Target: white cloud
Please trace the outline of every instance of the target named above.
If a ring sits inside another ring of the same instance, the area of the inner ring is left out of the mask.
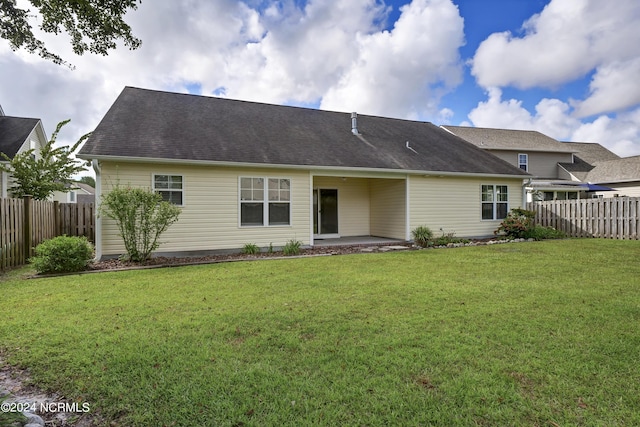
[[[600,116],[592,122],[582,124],[571,134],[571,140],[581,142],[597,142],[605,146],[615,153],[621,156],[640,155],[640,112],[640,107],[634,110],[617,116],[615,120],[605,116]]]
[[[463,22],[456,7],[449,0],[415,0],[410,4],[402,7],[400,17],[393,30],[359,35],[357,56],[339,82],[331,86],[322,100],[321,108],[337,110],[349,109],[364,113],[398,117],[418,118],[427,114],[437,114],[439,97],[461,81],[461,64],[457,49],[464,43]]]
[[[597,0],[552,0],[540,14],[535,15],[523,24],[523,36],[515,36],[509,32],[493,34],[480,45],[472,61],[472,73],[482,87],[498,87],[513,86],[523,89],[538,87],[553,88],[586,76],[592,71],[596,71],[591,86],[591,94],[584,102],[576,101],[578,115],[585,116],[626,109],[640,102],[637,85],[626,91],[637,78],[637,59],[640,55],[640,44],[636,42],[638,33],[637,24],[640,20],[640,3],[636,0],[618,0],[614,3]]]
[[[590,90],[591,94],[586,100],[582,101],[574,102],[575,112],[576,116],[581,117],[585,117],[604,112],[612,112],[631,107],[640,104],[640,86],[637,81],[640,75],[640,57],[634,59],[626,61],[615,62],[599,67],[590,84]]]
[[[357,35],[380,31],[375,22],[385,19],[387,10],[372,0],[361,2],[342,0],[331,2],[315,0],[307,4],[304,10],[289,7],[284,10],[274,10],[274,6],[263,17],[264,25],[267,30],[262,40],[247,44],[241,49],[229,53],[225,60],[226,72],[218,84],[225,87],[226,96],[243,99],[259,100],[278,103],[289,102],[309,103],[318,101],[331,85],[335,84],[358,55]]]

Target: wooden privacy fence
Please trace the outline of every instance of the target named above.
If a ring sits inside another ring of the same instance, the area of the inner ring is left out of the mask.
[[[28,197],[23,199],[14,199],[8,198],[0,199],[0,269],[22,265],[33,255],[33,249],[43,241],[60,235],[79,236],[86,236],[90,241],[95,242],[95,227],[94,204],[75,204],[33,200]]]
[[[572,237],[592,237],[618,239],[640,239],[640,198],[618,197],[609,198],[576,200],[562,200],[527,203],[527,209],[536,212],[535,220],[536,224],[552,227],[563,232]]]

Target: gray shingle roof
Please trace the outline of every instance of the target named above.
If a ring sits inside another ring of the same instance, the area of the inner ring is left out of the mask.
[[[576,156],[589,164],[593,165],[595,162],[613,160],[619,159],[620,157],[603,146],[599,144],[595,143],[566,142],[562,143],[574,151]]]
[[[473,127],[453,126],[441,126],[454,134],[483,149],[490,150],[531,151],[537,151],[569,153],[574,151],[572,147],[569,147],[562,143],[537,131],[533,131],[502,129],[480,128]]]
[[[40,119],[11,117],[7,116],[0,116],[0,152],[4,152],[8,157],[13,158],[38,123]]]
[[[226,162],[279,165],[451,172],[500,175],[527,175],[523,171],[496,157],[429,123],[362,115],[358,116],[359,137],[351,133],[351,114],[192,95],[156,91],[127,87],[122,92],[79,153],[80,158],[120,158],[124,157],[213,162]]]
[[[600,144],[592,143],[564,142],[563,144],[567,145],[575,150],[573,163],[559,163],[563,168],[582,181],[587,181],[588,173],[594,169],[594,165],[598,162],[621,159],[616,154],[610,151]]]
[[[593,169],[586,176],[585,181],[592,183],[606,183],[629,182],[640,181],[640,156],[633,156],[600,162],[596,162]]]
[[[95,194],[95,188],[87,184],[79,182],[75,182],[74,181],[73,186],[77,187],[87,193],[92,195]]]

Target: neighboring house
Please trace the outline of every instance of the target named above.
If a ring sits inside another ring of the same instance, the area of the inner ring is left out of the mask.
[[[640,197],[640,156],[635,156],[596,162],[594,162],[594,167],[586,174],[585,181],[602,185],[612,188],[615,191],[600,192],[596,192],[596,196],[609,197]]]
[[[526,184],[528,201],[537,200],[560,200],[586,198],[592,197],[596,192],[591,190],[586,175],[593,167],[593,162],[597,159],[605,160],[618,156],[598,144],[570,143],[563,143],[536,131],[530,131],[452,126],[441,126],[452,133],[504,160],[534,175]]]
[[[378,236],[406,241],[411,239],[411,230],[420,225],[466,237],[490,236],[511,208],[521,207],[523,199],[522,183],[527,173],[430,123],[155,91],[126,87],[77,155],[81,159],[92,160],[96,174],[96,201],[117,184],[150,188],[183,209],[179,219],[162,237],[164,253],[194,254],[220,250],[237,250],[247,243],[278,247],[294,239],[311,246],[318,239],[352,236]],[[124,248],[114,221],[101,216],[97,221],[96,245],[98,257],[122,255]]]
[[[61,203],[95,203],[95,189],[87,184],[79,182],[74,182],[66,187],[72,189],[67,192],[55,191],[50,199],[53,201],[57,201]]]
[[[41,150],[47,142],[46,135],[41,120],[33,118],[23,118],[0,115],[0,152],[4,152],[8,157],[13,158],[16,154],[21,153],[30,149],[35,149],[34,155],[38,156]],[[10,188],[12,183],[10,174],[6,172],[2,172],[0,179],[1,196],[5,198],[10,196]]]
[[[564,142],[563,144],[574,151],[573,162],[564,163],[560,163],[561,177],[565,179],[569,179],[575,181],[589,182],[587,178],[588,173],[592,170],[597,162],[616,160],[621,158],[598,143]]]

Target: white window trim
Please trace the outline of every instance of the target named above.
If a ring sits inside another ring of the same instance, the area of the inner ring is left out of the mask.
[[[292,228],[292,214],[291,216],[292,196],[293,191],[291,184],[293,181],[290,177],[274,176],[243,175],[238,177],[237,193],[238,195],[238,228]],[[249,202],[258,203],[259,202],[263,204],[263,221],[262,225],[242,225],[242,207],[241,188],[242,190],[241,182],[243,178],[253,179],[260,178],[264,180],[263,193],[263,201],[246,201]],[[283,224],[269,225],[269,206],[270,202],[268,198],[268,179],[288,180],[290,185],[290,190],[289,201],[275,201],[272,203],[289,203],[289,224]]]
[[[507,199],[506,203],[507,207],[507,215],[510,210],[510,190],[508,184],[480,184],[480,217],[481,221],[485,222],[492,221],[501,221],[505,218],[497,218],[497,207],[498,203],[504,203],[506,202],[498,201],[497,198],[496,187],[498,186],[507,187]],[[483,193],[482,188],[484,186],[491,186],[493,194],[492,195],[492,202],[487,202],[483,201],[482,198]],[[492,203],[492,219],[486,219],[482,218],[483,209],[482,208],[484,203]]]
[[[156,192],[163,191],[178,191],[182,192],[182,204],[174,204],[174,206],[181,207],[185,207],[186,203],[185,204],[186,198],[186,191],[185,187],[186,187],[185,177],[183,174],[171,173],[161,172],[156,173],[152,173],[151,180],[151,185],[152,191]],[[177,176],[181,177],[182,183],[182,187],[180,190],[174,189],[155,189],[155,177],[160,175],[173,176]]]
[[[527,172],[529,171],[528,164],[528,154],[526,153],[519,153],[518,156],[518,166],[521,170],[523,168],[520,166],[524,165],[526,167],[523,169],[526,173]],[[520,162],[520,156],[524,156],[525,160],[525,162],[524,164]]]

